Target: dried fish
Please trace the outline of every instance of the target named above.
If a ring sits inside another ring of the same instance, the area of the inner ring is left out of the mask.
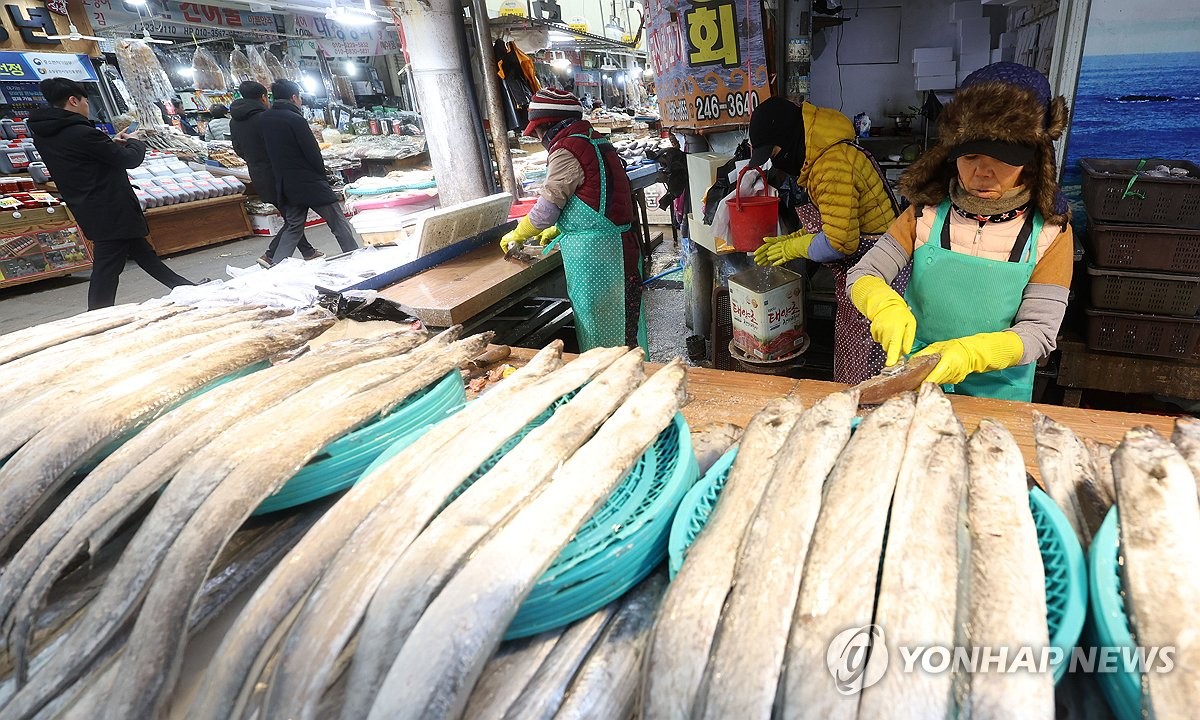
[[[295,554],[304,561],[283,564],[271,574],[251,599],[225,638],[219,652],[224,661],[209,668],[204,692],[199,694],[189,713],[189,717],[219,720],[240,715],[263,666],[274,652],[290,624],[287,619],[355,529],[380,503],[408,481],[409,477],[463,433],[505,410],[513,400],[561,365],[561,342],[555,342],[540,352],[526,365],[501,384],[430,430],[391,463],[392,472],[373,473],[356,484],[297,546]],[[495,450],[456,445],[455,452],[480,454],[476,467]]]
[[[734,580],[734,572],[741,539],[757,511],[767,483],[774,474],[788,437],[803,412],[800,404],[787,398],[771,402],[751,420],[742,438],[738,454],[716,506],[704,529],[694,541],[678,574],[667,589],[650,641],[639,713],[648,720],[664,720],[668,718],[690,718],[726,599]]]
[[[1036,661],[1050,644],[1046,619],[1045,577],[1036,528],[1030,508],[1022,453],[1009,432],[1000,424],[984,418],[968,444],[969,477],[967,523],[971,534],[970,603],[967,626],[968,647],[993,650],[1007,649],[1014,664],[1019,653],[1030,652],[1030,661]],[[1055,716],[1054,679],[1048,668],[1044,671],[998,668],[985,664],[971,673],[969,699],[962,716],[990,720],[1053,720]]]
[[[1102,499],[1089,451],[1070,429],[1035,411],[1033,417],[1039,469],[1049,494],[1063,511],[1086,551],[1089,546],[1093,535],[1106,515],[1109,506]]]
[[[737,443],[742,433],[742,427],[729,423],[712,423],[692,431],[692,439],[693,449],[696,456],[700,472],[702,476],[709,470],[724,453]]]
[[[827,720],[856,718],[859,694],[853,687],[839,687],[846,679],[829,677],[826,655],[831,640],[845,629],[871,625],[888,512],[899,471],[899,464],[878,459],[902,457],[915,411],[915,393],[906,393],[890,399],[865,418],[843,452],[829,478],[805,566],[805,571],[791,628],[784,674],[782,718],[820,717]]]
[[[769,718],[775,701],[804,566],[821,501],[822,488],[851,434],[851,421],[858,407],[856,392],[830,394],[803,414],[788,438],[756,514],[742,539],[735,577],[714,642],[705,677],[705,692],[697,700],[697,714],[706,718]]]
[[[573,454],[639,385],[643,377],[641,352],[632,350],[604,370],[571,401],[557,409],[551,419],[531,433],[434,520],[408,548],[389,571],[373,597],[361,629],[359,645],[351,668],[348,697],[351,702],[343,711],[343,718],[359,718],[370,710],[370,702],[404,642],[431,600],[487,534],[541,491],[559,465]],[[396,524],[381,516],[380,520],[389,525]]]
[[[539,670],[543,662],[561,638],[566,629],[560,628],[531,637],[506,643],[487,664],[472,693],[463,716],[475,720],[503,720],[509,708]]]
[[[523,599],[576,531],[618,485],[659,432],[668,425],[685,400],[685,371],[680,360],[674,360],[649,378],[577,453],[562,466],[546,489],[476,551],[469,562],[449,582],[413,630],[382,685],[369,719],[459,717],[487,658],[492,654]]]
[[[930,646],[954,647],[958,639],[959,569],[970,550],[965,538],[961,538],[967,472],[965,431],[939,387],[926,383],[920,390],[892,504],[874,623],[884,630],[888,656],[900,658],[899,647]],[[950,672],[939,674],[889,672],[879,682],[862,690],[859,708],[859,717],[925,720],[953,717],[955,679]],[[875,672],[883,653],[873,653],[865,671],[868,678]]]
[[[1195,681],[1200,668],[1200,640],[1195,631],[1195,608],[1200,606],[1200,566],[1195,549],[1200,546],[1200,511],[1195,480],[1185,460],[1174,448],[1150,428],[1130,429],[1112,457],[1118,498],[1122,579],[1126,608],[1138,648],[1175,647],[1172,672],[1144,672],[1142,678],[1144,716],[1154,718],[1188,718],[1200,704],[1200,685]]]
[[[1194,476],[1200,477],[1200,420],[1192,417],[1181,417],[1176,420],[1172,437],[1172,442],[1188,464]]]
[[[590,653],[594,649],[613,617],[616,608],[615,604],[610,604],[565,628],[561,637],[544,661],[537,672],[505,714],[505,720],[551,720],[563,702],[569,686]]]
[[[1084,443],[1092,460],[1092,465],[1095,472],[1097,488],[1104,503],[1111,508],[1116,502],[1116,493],[1111,461],[1113,446],[1093,441],[1089,438],[1085,438]]]
[[[140,305],[127,304],[88,312],[5,334],[0,336],[0,365],[73,339],[91,335],[134,321],[143,309]]]

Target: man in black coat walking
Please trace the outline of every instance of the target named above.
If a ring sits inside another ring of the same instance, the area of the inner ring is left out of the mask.
[[[93,243],[93,264],[88,296],[88,310],[114,305],[119,278],[128,258],[134,259],[141,268],[169,288],[194,284],[166,267],[146,240],[148,229],[142,210],[125,171],[143,163],[147,147],[145,143],[123,132],[111,139],[89,121],[89,103],[85,89],[74,81],[59,77],[42,80],[40,90],[52,107],[35,109],[27,122],[35,145],[55,181],[59,191],[85,235]]]
[[[308,210],[312,209],[325,220],[344,252],[358,248],[352,227],[347,221],[327,178],[319,146],[300,109],[302,105],[299,86],[291,81],[280,79],[273,82],[271,90],[275,100],[272,108],[259,116],[258,125],[275,177],[275,186],[284,221],[278,247],[271,257],[272,264],[292,255],[303,233]]]
[[[279,208],[275,177],[258,124],[258,117],[269,108],[266,88],[256,81],[248,80],[240,84],[238,90],[241,97],[233,102],[230,109],[231,116],[230,133],[234,152],[242,158],[247,164],[251,180],[260,199]],[[321,252],[315,249],[302,234],[298,246],[305,260],[311,260],[324,256]],[[257,260],[264,267],[271,267],[271,259],[277,248],[283,228],[272,238],[266,253]]]

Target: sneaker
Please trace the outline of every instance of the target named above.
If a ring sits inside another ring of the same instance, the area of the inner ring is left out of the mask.
[[[196,285],[203,285],[209,283],[213,281],[213,279],[208,277],[204,277],[197,282]]]
[[[311,254],[303,254],[303,258],[305,261],[309,261],[317,259],[325,256],[325,254],[318,250],[314,249]]]
[[[269,269],[273,264],[269,256],[265,254],[258,258],[257,263],[264,268]]]

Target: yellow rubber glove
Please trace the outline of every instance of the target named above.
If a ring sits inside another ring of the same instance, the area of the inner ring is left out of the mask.
[[[871,322],[871,335],[883,347],[887,355],[886,366],[895,366],[903,356],[910,352],[914,343],[917,324],[914,316],[901,296],[879,277],[865,276],[856,281],[850,288],[850,298],[855,307]]]
[[[541,232],[539,236],[539,241],[542,246],[545,246],[552,242],[560,233],[559,229],[554,225]]]
[[[808,257],[808,249],[815,236],[802,230],[789,235],[764,238],[764,244],[755,251],[754,259],[757,264],[765,266],[770,265],[781,265],[791,260]]]
[[[926,381],[938,384],[957,384],[973,373],[982,373],[1012,367],[1018,364],[1023,354],[1023,341],[1016,333],[1009,331],[982,333],[951,340],[934,343],[921,350],[916,356],[941,353],[941,359]]]
[[[505,234],[500,241],[501,251],[507,253],[513,245],[521,245],[530,238],[539,235],[542,231],[534,226],[527,216],[522,218],[515,229]]]

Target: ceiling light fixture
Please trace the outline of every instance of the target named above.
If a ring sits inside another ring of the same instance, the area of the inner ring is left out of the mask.
[[[381,20],[372,8],[370,0],[363,0],[363,8],[338,6],[336,0],[331,0],[330,6],[325,13],[325,18],[339,24],[351,27],[363,27],[378,24]]]

